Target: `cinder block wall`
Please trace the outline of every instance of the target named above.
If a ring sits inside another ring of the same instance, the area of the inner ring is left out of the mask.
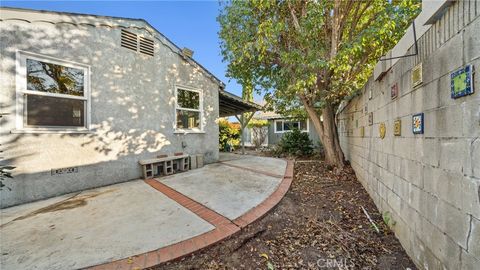
[[[414,262],[422,269],[480,269],[480,85],[480,1],[456,1],[448,10],[418,41],[419,47],[419,56],[404,58],[398,61],[384,77],[376,81],[371,78],[360,95],[350,100],[337,116],[338,125],[342,148],[361,182],[385,217],[390,218],[396,235]],[[478,72],[474,75],[475,94],[455,99],[450,98],[450,73],[471,63]],[[424,134],[416,135],[412,134],[412,115],[424,112]],[[423,64],[423,84],[412,88],[411,69],[419,63]],[[393,136],[394,122],[401,119],[401,136]],[[390,90],[393,83],[398,83],[399,93],[397,98],[392,99]],[[383,122],[387,128],[385,138],[380,138],[379,126]],[[367,117],[373,111],[373,125],[369,125]],[[360,132],[364,126],[364,137]],[[368,91],[372,92],[370,100]],[[412,47],[408,53],[413,53]]]

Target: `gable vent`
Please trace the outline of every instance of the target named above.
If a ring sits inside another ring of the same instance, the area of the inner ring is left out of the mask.
[[[122,29],[121,32],[121,46],[132,50],[137,51],[137,35]]]
[[[133,50],[150,56],[154,56],[154,41],[150,39],[145,38],[138,35],[122,29],[121,32],[121,46],[125,48]]]
[[[139,40],[139,51],[144,54],[146,54],[152,56],[154,55],[154,41],[143,37],[140,37]]]

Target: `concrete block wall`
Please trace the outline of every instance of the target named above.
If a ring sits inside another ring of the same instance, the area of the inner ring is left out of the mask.
[[[455,99],[450,98],[450,74],[470,63],[476,70],[480,70],[480,1],[456,1],[436,23],[419,38],[419,54],[414,57],[402,58],[379,80],[370,79],[360,94],[349,101],[337,116],[341,145],[346,157],[351,163],[359,179],[375,202],[379,210],[394,221],[393,230],[407,252],[420,269],[480,269],[480,77],[478,73],[474,74],[475,94]],[[412,114],[424,112],[425,133],[416,135],[412,134]],[[412,88],[411,70],[420,62],[423,67],[423,84]],[[393,136],[394,120],[401,120],[401,136]],[[390,90],[393,83],[398,83],[398,98],[391,99]],[[386,126],[386,138],[380,138],[379,126],[383,122]],[[373,125],[368,124],[368,115],[373,112]],[[365,136],[360,135],[363,126]],[[368,99],[370,90],[372,98]]]

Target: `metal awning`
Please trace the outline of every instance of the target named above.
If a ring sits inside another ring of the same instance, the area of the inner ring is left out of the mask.
[[[245,101],[241,98],[235,95],[222,90],[219,90],[219,116],[222,117],[234,116],[239,115],[243,113],[250,112],[255,112],[262,109],[261,105],[251,102]]]

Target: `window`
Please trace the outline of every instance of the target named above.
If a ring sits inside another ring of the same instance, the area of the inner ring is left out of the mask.
[[[290,131],[294,129],[298,129],[304,132],[308,132],[308,122],[304,120],[297,121],[291,120],[275,120],[275,133],[282,133]]]
[[[25,52],[17,52],[17,129],[26,130],[86,130],[89,126],[89,67],[84,65]]]
[[[201,121],[202,117],[202,96],[200,90],[187,89],[179,86],[176,90],[176,129],[180,131],[185,130],[198,131],[202,131],[202,125]]]

